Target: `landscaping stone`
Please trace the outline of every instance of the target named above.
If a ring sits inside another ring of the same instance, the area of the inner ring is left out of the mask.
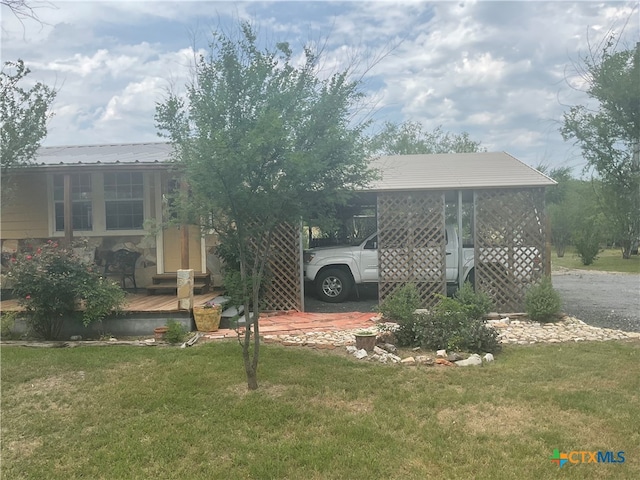
[[[494,361],[494,357],[491,353],[487,353],[483,358],[484,361],[488,363],[492,362]]]
[[[460,354],[457,352],[453,352],[449,354],[448,353],[447,359],[451,362],[456,362],[464,359],[464,357]]]
[[[416,365],[416,361],[414,357],[408,357],[403,359],[399,362],[402,363],[404,365]]]
[[[397,347],[393,344],[389,343],[385,343],[382,347],[384,350],[390,353],[396,354],[397,352]]]
[[[378,346],[375,346],[373,350],[374,353],[378,355],[386,355],[388,352],[384,349]]]
[[[438,358],[434,361],[437,365],[450,366],[455,366],[455,364],[443,358]]]
[[[460,360],[455,362],[456,365],[461,366],[477,366],[482,364],[482,360],[480,356],[477,354],[472,354],[470,357],[464,360]]]
[[[367,351],[363,349],[362,349],[355,351],[354,355],[356,358],[361,359],[368,357]]]
[[[446,350],[442,349],[443,350],[437,350],[436,355],[439,358],[445,358],[447,357],[447,353]]]
[[[357,350],[355,346],[349,345],[351,346],[347,346],[346,349],[347,353],[352,354],[354,354]]]
[[[415,358],[417,365],[433,366],[435,362],[434,361],[431,357],[425,356],[419,356],[415,357]]]

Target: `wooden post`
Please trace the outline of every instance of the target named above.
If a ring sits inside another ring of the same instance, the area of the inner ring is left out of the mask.
[[[181,269],[189,269],[189,226],[185,219],[181,226]],[[183,180],[180,184],[181,195],[183,203],[187,201],[188,193],[188,188],[187,183]]]
[[[71,175],[67,173],[64,176],[64,226],[65,242],[67,246],[70,246],[73,238],[73,221],[72,194],[72,190]]]
[[[551,261],[552,251],[551,232],[550,219],[545,205],[545,248],[544,269],[544,273],[547,277],[551,278]]]

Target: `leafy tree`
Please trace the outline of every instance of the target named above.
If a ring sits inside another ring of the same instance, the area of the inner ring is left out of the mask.
[[[571,175],[571,169],[568,167],[560,167],[551,169],[546,165],[540,165],[535,168],[559,183],[557,185],[546,189],[545,196],[553,244],[556,248],[557,257],[562,258],[565,252],[566,246],[570,244],[571,238],[571,227],[570,208],[568,198],[568,192],[570,188],[570,184],[573,179]]]
[[[598,52],[592,53],[584,59],[584,77],[588,84],[587,94],[597,103],[597,110],[583,106],[573,106],[565,115],[561,132],[565,140],[573,140],[580,147],[587,162],[587,168],[603,181],[599,197],[610,227],[621,244],[623,258],[630,258],[630,246],[640,233],[640,43],[636,48],[616,51],[617,46],[612,35]]]
[[[15,62],[6,62],[0,74],[0,171],[2,182],[2,202],[10,201],[13,188],[10,168],[26,165],[30,164],[47,133],[47,121],[52,115],[50,107],[56,95],[56,91],[39,82],[29,88],[23,87],[26,78],[30,72],[21,59]]]
[[[295,226],[310,212],[344,202],[354,188],[365,185],[371,178],[362,133],[365,126],[351,124],[351,110],[362,97],[358,83],[351,81],[349,68],[328,76],[321,74],[318,57],[310,47],[305,47],[300,58],[287,43],[279,43],[273,48],[261,48],[253,28],[242,22],[237,39],[223,33],[214,33],[208,54],[197,59],[192,82],[187,87],[186,100],[174,93],[157,106],[156,119],[158,127],[175,147],[177,167],[182,171],[191,188],[191,206],[203,220],[203,227],[216,229],[227,249],[236,248],[240,272],[243,303],[248,320],[244,335],[240,340],[249,390],[258,388],[260,288],[271,246],[274,229],[284,223]]]
[[[39,82],[27,89],[21,86],[30,72],[21,59],[15,62],[5,62],[4,67],[0,73],[0,148],[2,173],[4,174],[8,168],[27,164],[31,162],[36,152],[47,133],[47,121],[52,115],[50,107],[56,95],[56,91]]]
[[[431,131],[426,131],[420,123],[409,121],[401,124],[386,122],[381,131],[372,137],[370,147],[374,154],[387,155],[430,154],[476,152],[485,151],[481,143],[470,139],[468,133],[455,134],[444,132],[440,126]]]

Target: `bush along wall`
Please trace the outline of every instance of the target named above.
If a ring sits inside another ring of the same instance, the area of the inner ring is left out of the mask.
[[[119,310],[124,302],[124,291],[116,283],[102,277],[95,265],[87,262],[75,254],[72,248],[64,248],[54,241],[50,240],[40,246],[31,249],[12,258],[9,275],[13,282],[13,292],[25,310],[24,316],[33,334],[47,340],[57,339],[65,320],[79,317],[85,326],[102,319],[109,314]]]

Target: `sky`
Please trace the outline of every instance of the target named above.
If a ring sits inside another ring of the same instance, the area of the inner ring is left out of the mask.
[[[1,12],[1,62],[23,59],[32,72],[28,80],[44,82],[58,90],[45,146],[151,142],[160,141],[154,119],[155,107],[170,91],[183,92],[196,54],[206,52],[212,30],[232,31],[239,21],[251,21],[265,46],[286,40],[298,53],[306,43],[323,44],[323,71],[336,71],[354,63],[368,101],[366,113],[372,122],[370,133],[378,132],[384,122],[419,121],[428,131],[440,126],[444,132],[467,133],[489,151],[505,151],[531,166],[570,167],[578,176],[584,164],[579,148],[563,140],[559,131],[564,113],[574,104],[590,105],[585,80],[580,74],[581,60],[613,31],[623,48],[632,48],[640,38],[640,15],[638,2],[445,1],[437,2],[350,1],[346,2],[277,2],[87,1],[31,1],[40,22],[16,18],[3,4]]]

